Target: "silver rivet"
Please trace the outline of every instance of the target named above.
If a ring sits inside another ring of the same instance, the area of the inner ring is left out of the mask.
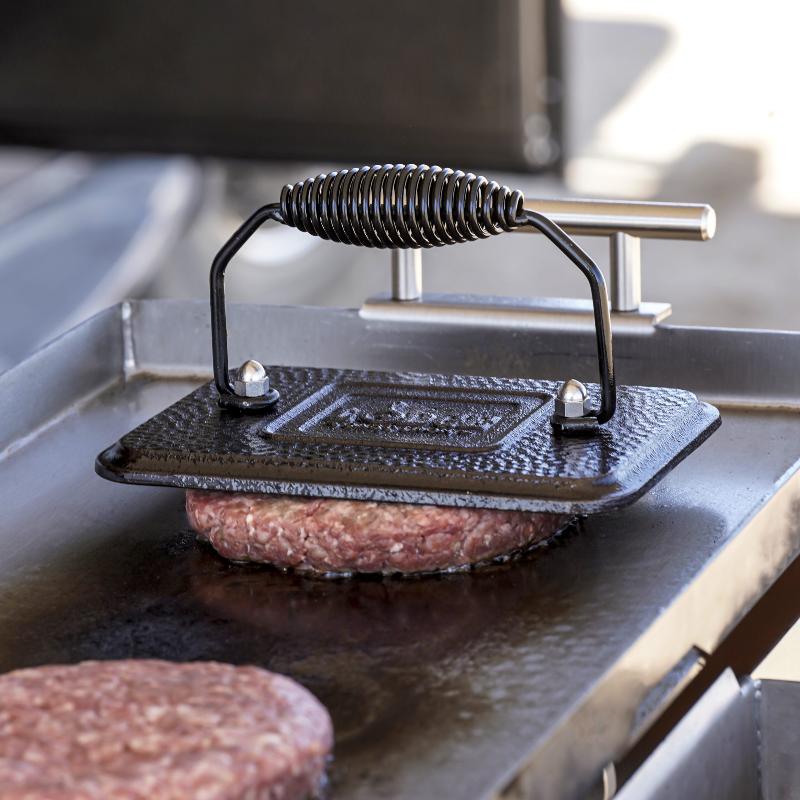
[[[562,384],[558,393],[555,404],[555,412],[557,416],[568,418],[577,418],[585,416],[587,411],[588,397],[588,393],[586,387],[580,382],[574,379],[570,379]]]
[[[261,397],[265,395],[269,392],[269,378],[264,367],[260,362],[251,359],[244,362],[238,370],[234,382],[234,390],[237,395],[247,397]]]

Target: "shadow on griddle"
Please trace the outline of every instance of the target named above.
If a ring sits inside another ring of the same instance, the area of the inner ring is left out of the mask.
[[[548,543],[504,563],[488,564],[472,571],[414,577],[359,576],[354,578],[324,579],[252,565],[233,564],[220,557],[206,543],[197,543],[188,556],[191,596],[208,612],[248,631],[248,638],[273,651],[270,668],[290,674],[314,692],[330,710],[335,722],[337,765],[342,754],[369,749],[396,736],[405,737],[427,691],[437,685],[443,696],[440,702],[429,707],[431,729],[436,728],[439,711],[454,704],[463,723],[494,703],[492,696],[474,697],[467,687],[454,688],[453,663],[474,653],[487,638],[499,635],[505,640],[531,610],[531,601],[541,590],[536,561],[567,545],[578,529],[575,523]],[[332,785],[337,784],[337,769],[332,770]]]
[[[191,592],[208,610],[262,632],[331,649],[360,647],[397,649],[400,661],[414,658],[413,651],[422,648],[428,656],[448,652],[455,641],[468,639],[512,613],[537,582],[535,572],[517,566],[536,558],[549,545],[518,555],[511,562],[487,564],[473,570],[416,576],[359,576],[351,578],[320,578],[254,565],[231,564],[220,557],[206,543],[199,543],[191,554]],[[569,536],[573,529],[568,527],[560,536]]]

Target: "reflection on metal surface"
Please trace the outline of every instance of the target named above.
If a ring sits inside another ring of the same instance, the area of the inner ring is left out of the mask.
[[[732,672],[726,670],[640,769],[622,788],[617,797],[621,800],[671,800],[675,798],[750,800],[760,797],[758,773],[758,747],[755,726],[752,686],[743,694]]]
[[[234,381],[234,388],[237,393],[243,396],[253,396],[257,397],[265,395],[269,389],[269,377],[263,365],[259,362],[252,359],[248,359],[238,368]]]
[[[588,399],[588,393],[586,387],[580,382],[574,379],[570,379],[562,384],[558,391],[556,398],[555,405],[556,413],[562,416],[572,418],[578,418],[584,416]]]
[[[776,800],[797,796],[800,780],[797,753],[800,746],[800,682],[770,680],[754,681],[746,677],[740,686],[731,670],[726,670],[621,789],[617,796],[622,800],[669,800],[676,797],[691,797],[697,800],[715,800],[722,797],[738,800]]]
[[[619,232],[642,238],[684,239],[695,241],[704,241],[714,237],[716,230],[716,214],[708,204],[646,202],[640,201],[605,200],[542,199],[526,198],[525,207],[546,215],[567,232],[575,235],[610,236]]]

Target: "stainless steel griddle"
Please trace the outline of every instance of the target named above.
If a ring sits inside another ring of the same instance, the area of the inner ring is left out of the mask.
[[[171,488],[123,485],[103,480],[92,469],[98,451],[209,380],[209,311],[205,303],[142,301],[111,308],[54,342],[0,378],[0,501],[4,550],[0,566],[0,669],[93,658],[152,657],[256,663],[292,676],[314,691],[332,712],[337,736],[330,791],[335,798],[502,797],[578,797],[597,781],[605,765],[624,756],[688,678],[696,673],[800,552],[800,334],[652,325],[648,309],[611,315],[619,383],[685,389],[721,408],[722,427],[642,498],[625,509],[594,514],[528,558],[471,573],[407,580],[393,578],[322,581],[227,563],[194,539],[184,518],[182,493]],[[277,365],[562,380],[565,370],[580,375],[596,370],[596,342],[591,313],[579,304],[504,303],[463,298],[425,302],[415,305],[373,300],[360,310],[234,306],[228,310],[232,362],[263,352]]]

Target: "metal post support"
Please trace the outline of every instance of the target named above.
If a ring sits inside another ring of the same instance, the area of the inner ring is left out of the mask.
[[[610,298],[612,311],[617,312],[638,311],[641,303],[641,239],[625,233],[617,232],[610,235]]]
[[[406,301],[419,300],[422,294],[421,249],[411,248],[404,249],[392,249],[391,254],[392,286],[392,299],[396,301]]]

